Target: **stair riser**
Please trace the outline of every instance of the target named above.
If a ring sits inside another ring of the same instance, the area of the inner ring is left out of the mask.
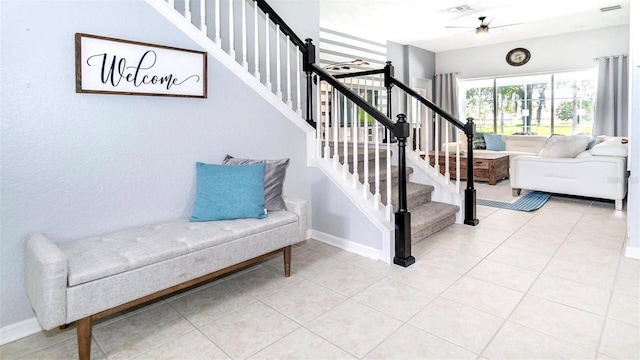
[[[427,238],[433,234],[438,232],[443,229],[455,223],[456,218],[455,214],[454,214],[424,228],[420,229],[416,229],[412,226],[411,234],[412,233],[411,243],[414,244],[418,242]]]

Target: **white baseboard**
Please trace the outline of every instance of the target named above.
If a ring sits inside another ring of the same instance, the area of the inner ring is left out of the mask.
[[[37,320],[38,319],[34,317],[29,319],[0,328],[0,346],[20,339],[37,333],[43,331]]]
[[[369,247],[341,238],[316,230],[309,230],[308,232],[311,238],[359,255],[376,260],[385,261],[383,257],[382,250]]]
[[[640,261],[640,247],[637,247],[627,246],[625,252],[624,256],[635,259],[639,259]]]

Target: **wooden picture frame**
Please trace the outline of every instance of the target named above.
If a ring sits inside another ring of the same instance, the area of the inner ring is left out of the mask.
[[[207,53],[205,52],[106,37],[80,33],[75,33],[76,93],[165,96],[207,98]]]

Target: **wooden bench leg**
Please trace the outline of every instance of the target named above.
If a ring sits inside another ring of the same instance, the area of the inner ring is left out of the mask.
[[[91,348],[91,317],[86,317],[81,319],[76,322],[77,330],[77,335],[79,358],[81,360],[90,360]]]
[[[284,248],[284,254],[283,252],[284,258],[284,267],[285,277],[290,277],[291,259],[291,246],[289,245]]]

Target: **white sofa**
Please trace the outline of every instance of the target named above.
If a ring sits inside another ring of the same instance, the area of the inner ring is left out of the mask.
[[[473,149],[474,156],[490,153],[498,153],[511,156],[510,158],[517,155],[537,155],[544,147],[549,137],[545,135],[501,135],[505,145],[505,150],[501,151],[481,149]],[[443,149],[447,147],[450,153],[455,153],[456,145],[455,141],[449,143],[443,144]],[[467,147],[465,135],[461,136],[460,150],[464,153],[466,153]]]
[[[622,138],[605,138],[603,142],[594,146],[589,150],[580,151],[576,157],[552,157],[541,155],[527,155],[512,157],[510,161],[510,181],[514,196],[519,195],[522,189],[595,198],[614,200],[616,210],[623,210],[623,201],[627,192],[627,180],[628,176],[627,165],[627,144],[622,142]]]
[[[291,251],[291,245],[306,239],[306,206],[303,200],[284,198],[287,210],[273,211],[264,219],[244,219],[203,222],[191,222],[187,219],[180,219],[144,227],[126,230],[86,239],[57,243],[40,233],[31,234],[25,241],[25,282],[27,293],[40,324],[46,330],[77,321],[78,346],[80,359],[88,359],[90,355],[92,321],[138,304],[160,297],[245,266],[279,252],[284,254],[285,276],[289,276]]]

